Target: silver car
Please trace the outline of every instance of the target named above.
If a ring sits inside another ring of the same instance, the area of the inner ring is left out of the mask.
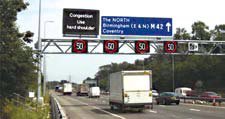
[[[152,93],[153,97],[158,97],[159,95],[159,94],[156,90],[152,90]]]

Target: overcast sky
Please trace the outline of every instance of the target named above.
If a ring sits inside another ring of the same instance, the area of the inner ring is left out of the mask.
[[[146,17],[154,17],[173,18],[173,32],[175,32],[175,29],[179,27],[186,28],[191,33],[191,26],[194,22],[198,21],[202,21],[206,23],[209,27],[209,29],[214,29],[215,25],[221,24],[225,24],[224,6],[225,4],[224,0],[42,0],[41,30],[41,37],[44,38],[44,22],[50,20],[55,22],[46,24],[46,38],[62,38],[62,14],[63,8],[97,9],[100,10],[100,16],[123,16]],[[70,74],[73,82],[81,83],[84,78],[89,77],[94,77],[98,70],[99,66],[112,63],[113,62],[122,63],[120,62],[126,61],[132,63],[137,59],[143,59],[149,56],[137,55],[72,55],[47,55],[47,70],[48,80],[57,80],[68,79]],[[35,33],[35,34],[33,39],[35,43],[37,41],[38,27],[38,16],[39,0],[29,0],[30,5],[26,11],[19,13],[17,23],[20,31],[23,32],[29,30]]]

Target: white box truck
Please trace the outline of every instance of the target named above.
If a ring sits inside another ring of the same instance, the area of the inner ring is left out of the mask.
[[[72,93],[72,83],[64,83],[63,86],[63,95],[71,95]]]
[[[175,89],[175,93],[180,97],[186,97],[188,95],[186,94],[188,91],[192,91],[192,89],[187,87],[180,87]]]
[[[87,84],[79,84],[77,90],[77,96],[88,96],[89,89],[89,85]]]
[[[152,71],[150,70],[137,70],[133,71],[122,71],[110,74],[110,91],[109,102],[111,109],[115,109],[115,108],[119,109],[123,112],[126,108],[135,108],[141,111],[147,107],[149,107],[153,108],[153,104],[152,85]]]
[[[96,86],[97,87],[91,87],[89,90],[89,96],[90,98],[95,97],[99,98],[100,96],[100,88]]]

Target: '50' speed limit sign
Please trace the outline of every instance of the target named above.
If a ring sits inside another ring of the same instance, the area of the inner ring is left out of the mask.
[[[73,40],[72,43],[72,52],[75,53],[87,53],[88,51],[88,42],[85,40]]]
[[[111,54],[118,53],[119,49],[119,41],[117,40],[104,40],[103,46],[104,44],[103,49],[104,53]]]
[[[150,52],[149,43],[149,41],[138,40],[140,41],[135,41],[135,53],[140,54],[142,54]]]
[[[177,42],[175,41],[165,41],[164,44],[164,51],[167,53],[175,53],[177,50]]]

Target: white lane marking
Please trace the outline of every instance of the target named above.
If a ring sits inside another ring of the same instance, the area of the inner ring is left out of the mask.
[[[181,105],[194,106],[207,107],[214,108],[225,109],[225,107],[212,106],[203,105],[195,104],[186,104],[182,103]]]
[[[148,111],[152,113],[157,113],[157,111],[151,110]]]
[[[161,107],[167,107],[164,105],[158,105]]]
[[[188,110],[195,111],[199,112],[201,110],[197,109],[190,109]]]
[[[126,118],[112,113],[99,108],[100,107],[92,106],[91,106],[87,103],[85,103],[79,100],[75,99],[73,99],[81,103],[82,104],[89,106],[95,109],[99,110],[108,114],[115,117],[122,119],[126,119]]]
[[[123,117],[112,113],[101,109],[99,107],[93,106],[92,107],[94,108],[104,112],[115,117],[122,119],[127,119]]]

